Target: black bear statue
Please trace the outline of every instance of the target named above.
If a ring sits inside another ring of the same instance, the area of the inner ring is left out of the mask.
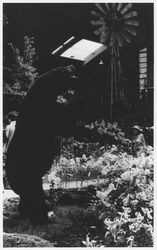
[[[66,137],[81,134],[89,137],[91,133],[88,129],[75,126],[77,121],[78,121],[82,106],[81,96],[71,103],[61,103],[57,101],[57,98],[69,89],[73,89],[77,91],[82,83],[80,83],[80,79],[73,74],[74,67],[71,65],[66,67],[59,67],[51,70],[37,79],[21,103],[16,122],[16,128],[14,134],[7,151],[6,162],[6,168],[7,178],[11,188],[20,196],[20,201],[19,210],[22,215],[26,216],[36,223],[43,223],[48,220],[48,208],[46,204],[42,183],[42,178],[46,172],[50,169],[55,155],[58,150],[56,140],[57,135]]]

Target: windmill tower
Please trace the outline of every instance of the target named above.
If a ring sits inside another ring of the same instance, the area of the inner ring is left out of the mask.
[[[96,26],[96,31],[95,29],[94,34],[100,36],[100,42],[108,46],[110,53],[110,75],[109,79],[110,83],[110,118],[112,121],[113,113],[113,102],[116,102],[121,99],[124,99],[124,90],[122,84],[122,75],[120,57],[120,48],[124,46],[128,43],[130,44],[132,40],[137,34],[137,29],[139,25],[139,21],[137,20],[138,14],[134,7],[132,3],[96,3],[95,5],[96,9],[91,12],[94,18],[91,22],[92,25]]]

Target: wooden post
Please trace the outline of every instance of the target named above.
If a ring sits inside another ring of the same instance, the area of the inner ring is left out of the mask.
[[[113,76],[114,72],[113,67],[113,62],[114,58],[113,60],[113,55],[111,55],[111,93],[109,94],[111,94],[110,109],[110,119],[112,123],[113,113],[113,92],[114,78],[114,74]]]
[[[100,93],[101,101],[101,105],[100,103],[101,107],[101,115],[103,118],[104,112],[104,102],[103,93],[104,92]]]

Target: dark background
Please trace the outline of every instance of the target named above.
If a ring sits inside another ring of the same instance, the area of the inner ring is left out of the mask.
[[[89,22],[94,18],[91,14],[91,10],[96,10],[94,3],[5,3],[3,6],[3,10],[8,19],[8,24],[5,26],[3,34],[4,43],[4,54],[7,53],[6,48],[6,43],[11,42],[21,50],[23,42],[24,35],[33,36],[35,39],[35,47],[39,58],[37,67],[39,74],[53,68],[53,57],[50,53],[65,41],[74,35],[78,38],[83,38],[90,39],[94,41],[99,41],[99,36],[95,36],[93,32],[96,28]],[[135,63],[131,60],[134,60],[133,53],[142,48],[149,46],[152,51],[153,45],[153,3],[139,3],[134,5],[134,7],[138,12],[138,18],[140,22],[140,26],[138,28],[138,35],[134,39],[130,45],[126,45],[122,50],[122,54],[130,58],[126,58],[130,65]]]

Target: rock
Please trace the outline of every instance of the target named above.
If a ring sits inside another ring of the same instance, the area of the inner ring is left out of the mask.
[[[39,237],[27,234],[9,233],[3,233],[3,247],[54,247],[54,243],[52,243]]]

